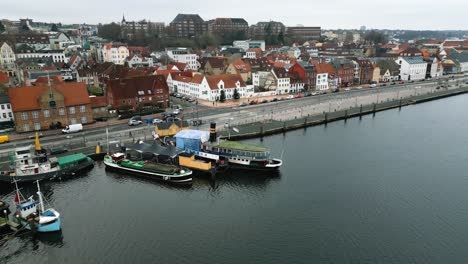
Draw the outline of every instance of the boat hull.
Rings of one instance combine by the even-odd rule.
[[[92,159],[84,163],[72,168],[72,169],[67,170],[63,170],[61,175],[60,177],[61,179],[66,178],[72,177],[79,173],[84,172],[93,168],[94,167],[94,163]]]
[[[192,184],[192,171],[188,172],[182,176],[167,175],[158,173],[141,170],[119,166],[119,165],[115,163],[109,162],[104,159],[104,163],[106,167],[106,169],[116,171],[123,172],[134,175],[160,181],[175,184]]]
[[[1,175],[0,177],[0,181],[5,182],[10,182],[10,183],[15,181],[19,183],[24,182],[30,182],[38,180],[51,179],[57,178],[61,176],[62,175],[62,171],[54,171],[52,172],[42,173],[33,175],[21,176],[7,176]]]
[[[43,233],[53,232],[60,231],[61,229],[61,219],[59,218],[52,223],[44,224],[40,224],[35,222],[33,223],[37,226],[34,228],[32,227],[29,222],[23,219],[20,219],[19,222],[22,225],[28,230],[32,230],[35,229],[35,231]]]
[[[269,162],[265,164],[262,162],[248,161],[250,162],[238,162],[234,160],[229,159],[229,167],[230,169],[241,170],[246,170],[267,171],[274,171],[278,170],[281,166],[282,165],[282,161],[278,159],[274,159]]]

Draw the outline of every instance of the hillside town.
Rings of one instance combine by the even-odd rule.
[[[365,89],[419,81],[468,72],[468,35],[445,37],[416,37],[409,39],[401,37],[405,32],[379,30],[368,30],[364,27],[354,30],[325,30],[318,26],[287,26],[277,21],[264,21],[249,25],[244,18],[215,18],[205,21],[198,14],[178,14],[170,24],[146,20],[130,21],[123,15],[121,22],[104,25],[91,25],[85,24],[67,25],[38,22],[32,19],[0,20],[0,129],[14,128],[18,133],[54,129],[73,124],[90,124],[122,112],[148,112],[169,107],[173,96],[198,104],[221,107],[229,102],[248,104],[258,104],[263,98],[300,97],[351,89]]]

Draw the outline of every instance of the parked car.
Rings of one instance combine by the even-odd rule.
[[[370,87],[374,88],[378,85],[376,83],[372,83],[370,86]]]
[[[180,110],[178,109],[174,109],[173,112],[174,115],[176,115],[180,114]]]
[[[394,82],[392,82],[391,85],[396,85],[396,83]]]
[[[293,97],[295,98],[301,98],[304,96],[302,94],[298,94]]]
[[[294,99],[294,96],[293,95],[289,95],[285,98],[288,99]]]
[[[319,95],[319,93],[315,92],[311,93],[312,97],[313,96]]]
[[[269,101],[271,102],[277,102],[278,100],[278,98],[274,98]]]
[[[306,92],[302,95],[305,97],[309,97],[313,95],[309,92]]]
[[[9,136],[7,135],[1,135],[0,138],[0,145],[1,143],[5,143],[9,142]]]
[[[387,86],[385,85],[387,84],[383,83],[379,86]]]
[[[249,105],[247,103],[243,102],[242,101],[239,105],[239,107],[243,107]]]
[[[346,88],[343,90],[347,91],[350,91],[350,88]]]
[[[268,103],[268,100],[266,99],[264,99],[260,101],[261,104]]]
[[[358,86],[357,89],[362,89],[362,86]]]
[[[130,126],[139,125],[143,123],[142,120],[139,120],[131,119],[128,121],[128,125]]]
[[[250,101],[249,105],[254,105],[258,103],[257,101],[253,100],[251,101]]]
[[[161,123],[164,121],[160,119],[155,119],[157,118],[153,119],[152,123],[154,124]]]
[[[133,117],[129,119],[128,124],[130,126],[139,125],[143,123],[141,117],[139,116],[133,116]]]
[[[189,98],[187,101],[191,103],[195,102],[197,100],[194,98]]]
[[[404,84],[405,82],[404,81],[400,81],[399,84]]]

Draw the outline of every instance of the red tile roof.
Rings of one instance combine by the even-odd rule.
[[[3,83],[9,83],[10,80],[9,79],[8,75],[0,71],[0,84]]]
[[[34,83],[36,85],[47,85],[49,81],[49,78],[45,76],[40,76],[42,77],[38,77]],[[62,76],[60,75],[54,75],[50,76],[50,81],[52,84],[57,83],[63,82]]]
[[[446,47],[457,47],[462,46],[463,43],[459,41],[448,41],[444,42],[443,46]]]
[[[13,111],[25,111],[41,109],[39,99],[44,93],[48,92],[49,88],[47,85],[39,85],[37,86],[29,86],[10,88],[9,87],[8,92]],[[60,93],[64,96],[64,100],[65,106],[72,106],[79,105],[90,104],[90,101],[87,89],[85,83],[69,82],[64,82],[60,83],[54,84],[53,83],[52,88]]]
[[[107,100],[105,96],[90,96],[91,106],[93,108],[102,107],[106,107],[107,105]]]
[[[156,94],[155,89],[162,89],[166,92],[168,92],[168,87],[166,82],[166,78],[162,75],[151,75],[149,76],[140,76],[131,78],[127,78],[115,80],[111,80],[108,84],[109,93],[111,93],[115,102],[122,99],[133,99],[139,95],[143,95],[148,96],[148,90],[153,90],[151,95]],[[138,94],[139,90],[143,92],[142,94]]]
[[[318,74],[329,73],[327,74],[331,75],[335,74],[335,72],[334,68],[332,64],[324,63],[316,63],[314,64],[315,66]]]

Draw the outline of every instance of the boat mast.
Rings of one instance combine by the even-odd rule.
[[[19,204],[21,200],[21,198],[19,190],[17,183],[17,182],[15,179],[14,181],[16,189],[16,196],[18,197],[18,201],[17,203]]]
[[[39,180],[36,181],[37,184],[38,192],[37,192],[39,200],[40,208],[42,214],[45,210],[44,211],[44,206],[42,194],[40,190]]]

